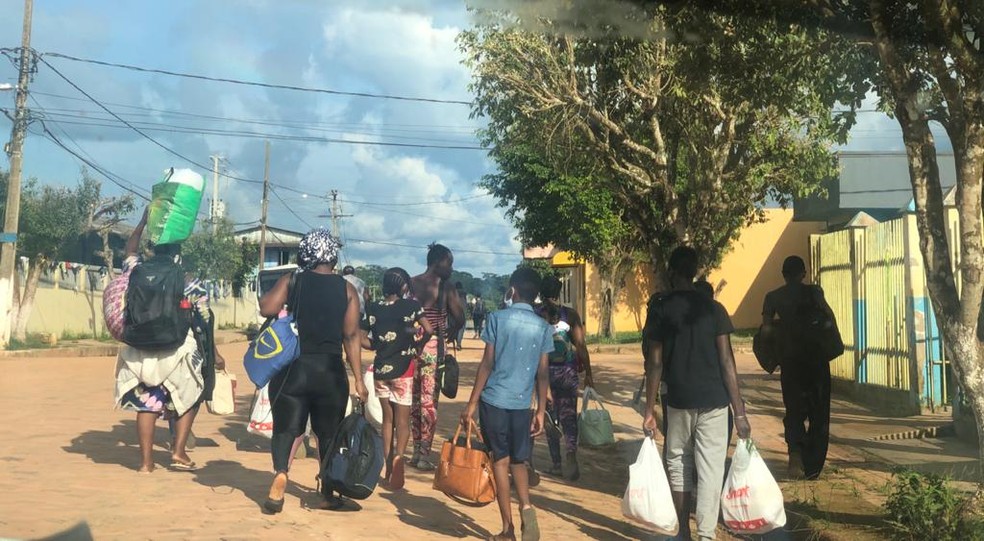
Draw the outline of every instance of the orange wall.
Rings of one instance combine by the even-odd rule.
[[[740,329],[757,327],[761,321],[761,305],[766,293],[782,284],[781,269],[782,262],[788,255],[799,255],[809,264],[809,235],[824,231],[825,224],[818,222],[792,222],[793,210],[771,209],[766,211],[765,221],[751,225],[744,230],[723,260],[719,269],[711,273],[708,280],[717,290],[717,300],[725,306],[731,315],[734,326]],[[642,263],[627,279],[616,308],[615,325],[617,331],[639,331],[645,322],[646,302],[653,291],[651,266]],[[599,329],[600,307],[600,281],[592,265],[587,265],[585,272],[585,321],[588,334],[596,334]]]
[[[717,292],[716,299],[728,309],[736,328],[755,328],[760,325],[762,304],[765,294],[783,284],[781,269],[783,260],[790,255],[798,255],[807,263],[807,276],[811,275],[809,270],[810,260],[809,235],[825,231],[825,224],[821,222],[792,222],[793,210],[776,209],[767,211],[765,222],[751,225],[744,230],[718,269],[711,273],[708,279]]]

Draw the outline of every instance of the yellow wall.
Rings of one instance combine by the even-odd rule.
[[[102,334],[105,328],[102,312],[102,291],[80,292],[68,289],[39,288],[35,298],[35,303],[29,319],[27,329],[29,333],[50,332],[60,337],[66,333],[74,334],[91,333],[94,320],[98,334]],[[256,308],[255,297],[248,296],[242,299],[236,299],[229,297],[211,302],[217,325],[235,324],[242,326],[256,319]]]
[[[784,259],[792,255],[801,256],[807,265],[807,276],[811,276],[809,235],[825,231],[825,224],[821,222],[792,222],[793,210],[776,209],[767,211],[765,222],[754,224],[746,228],[734,244],[733,249],[723,260],[721,266],[707,278],[719,293],[715,298],[728,309],[736,328],[754,328],[760,326],[762,302],[766,293],[782,285],[781,267]]]
[[[728,310],[736,328],[754,328],[760,324],[762,300],[767,292],[782,285],[781,269],[782,261],[789,255],[799,255],[810,265],[809,235],[824,231],[824,224],[820,222],[792,222],[793,210],[771,209],[766,211],[766,221],[746,227],[732,247],[732,251],[725,256],[719,269],[711,273],[708,280],[718,292],[716,297]],[[619,297],[615,315],[615,329],[620,332],[640,331],[645,321],[646,302],[654,289],[650,264],[641,264],[627,279]],[[589,334],[595,334],[599,331],[601,285],[593,265],[587,265],[585,271],[585,317],[586,329]]]

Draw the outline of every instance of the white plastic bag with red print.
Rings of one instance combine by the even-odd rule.
[[[731,531],[742,534],[762,534],[784,526],[786,522],[783,496],[779,487],[752,441],[742,439],[737,442],[729,473],[727,477],[722,495],[722,512],[725,524]]]
[[[662,535],[676,536],[680,527],[664,466],[654,439],[646,436],[635,462],[629,468],[629,482],[622,501],[622,512],[624,516],[639,524],[646,529]]]
[[[257,391],[251,410],[247,431],[251,433],[260,435],[268,438],[272,438],[273,428],[273,419],[267,384]]]

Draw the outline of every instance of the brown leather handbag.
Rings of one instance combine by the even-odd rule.
[[[442,448],[440,460],[435,473],[433,488],[443,493],[454,500],[469,506],[484,506],[496,500],[496,491],[491,458],[485,451],[471,448],[471,438],[473,431],[481,443],[481,435],[474,429],[476,424],[472,420],[466,430],[465,446],[457,445],[462,429],[460,423],[452,440],[445,442]]]

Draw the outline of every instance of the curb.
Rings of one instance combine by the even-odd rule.
[[[111,344],[101,345],[66,347],[60,347],[6,351],[0,350],[0,360],[10,359],[56,357],[95,357],[118,356],[120,346],[117,342]],[[217,336],[216,345],[222,345],[246,341],[246,337],[242,336],[230,338],[223,336]]]
[[[615,344],[590,344],[587,346],[590,354],[598,353],[616,354],[627,353],[639,353],[641,358],[642,350],[641,342],[633,342],[635,343]],[[733,341],[733,349],[735,353],[748,354],[753,354],[752,347],[750,342],[743,342]]]

